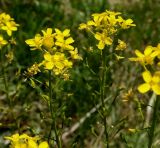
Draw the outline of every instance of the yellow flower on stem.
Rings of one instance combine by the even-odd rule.
[[[39,148],[49,148],[49,146],[47,142],[45,141],[43,142],[41,142],[38,147]]]
[[[144,51],[144,54],[139,51],[140,50],[135,50],[135,53],[137,57],[129,58],[130,61],[135,61],[139,62],[143,65],[147,65],[148,64],[152,65],[155,58],[158,54],[158,52],[153,50],[155,49],[151,46],[147,46]]]
[[[70,35],[70,30],[68,29],[63,30],[65,31],[60,31],[60,30],[56,28],[55,30],[56,38],[60,38],[69,37]]]
[[[102,32],[104,33],[101,33],[97,32],[94,36],[99,42],[97,46],[98,48],[102,50],[103,48],[104,50],[105,45],[111,45],[113,41],[111,38],[106,35],[106,33]]]
[[[8,42],[6,40],[4,40],[3,36],[0,35],[0,47],[1,47],[7,44]],[[0,49],[1,49],[1,48]]]
[[[25,42],[31,47],[31,50],[41,49],[42,43],[43,42],[42,38],[40,34],[36,34],[35,37],[36,38],[26,40]]]
[[[82,57],[78,55],[78,51],[76,47],[74,50],[70,51],[69,51],[71,55],[72,60],[73,59],[77,59],[82,60]]]
[[[121,40],[118,39],[118,44],[115,50],[123,50],[127,48],[127,46],[125,42]]]
[[[63,49],[70,50],[74,50],[74,47],[71,45],[69,44],[72,44],[74,41],[72,37],[70,37],[66,39],[61,38],[57,38],[57,41],[56,39],[55,45],[61,47]]]
[[[140,86],[139,84],[138,91],[141,93],[145,93],[149,91],[150,90],[152,90],[155,94],[160,95],[160,77],[159,72],[155,72],[153,76],[151,74],[149,71],[146,71],[142,73],[143,80],[146,82],[142,84]]]
[[[54,34],[51,32],[53,32],[52,28],[47,28],[47,30],[46,31],[42,30],[43,36],[43,43],[44,47],[48,48],[46,49],[51,49],[53,47],[54,43]]]
[[[47,142],[45,141],[44,141],[39,144],[36,142],[41,139],[40,138],[36,136],[37,137],[31,137],[26,134],[18,135],[20,134],[15,134],[9,137],[5,137],[5,139],[7,139],[11,141],[11,143],[10,148],[49,148],[49,146]]]
[[[123,30],[124,29],[128,29],[128,28],[136,26],[137,25],[133,24],[133,20],[131,19],[126,19],[128,20],[123,20],[121,24],[120,24]]]
[[[7,32],[8,36],[11,36],[13,31],[17,31],[17,26],[20,26],[13,21],[9,22],[6,22],[5,26],[0,27],[3,29],[1,30],[5,30]]]

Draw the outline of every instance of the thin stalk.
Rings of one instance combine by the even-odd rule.
[[[61,144],[61,140],[60,140],[56,124],[56,116],[53,111],[53,106],[52,101],[53,97],[52,88],[52,74],[50,70],[49,72],[49,100],[50,98],[49,102],[49,106],[51,115],[52,121],[50,132],[48,138],[48,142],[50,140],[51,134],[52,129],[54,129],[55,134],[56,138],[56,143],[58,147],[58,148],[62,148]]]
[[[0,55],[1,53],[0,58],[0,59],[2,71],[3,80],[5,89],[5,91],[7,99],[10,109],[12,108],[12,105],[11,100],[9,96],[9,90],[7,81],[5,73],[5,68],[2,62],[3,60],[3,56],[2,49],[0,49]]]
[[[155,128],[157,119],[158,106],[159,102],[160,96],[157,96],[155,101],[153,113],[152,121],[150,129],[148,138],[149,138],[148,148],[151,148],[152,146],[153,141],[154,137]]]
[[[101,69],[102,67],[100,82],[101,80],[100,85],[100,95],[102,106],[102,115],[104,127],[105,136],[107,144],[107,148],[109,148],[109,140],[107,128],[106,115],[105,111],[106,112],[105,104],[104,99],[105,101],[106,87],[105,89],[106,81],[106,69],[107,71],[106,62],[106,51],[107,50],[103,49],[102,54],[102,63],[101,67],[102,65]]]

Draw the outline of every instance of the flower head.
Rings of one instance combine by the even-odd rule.
[[[139,85],[138,90],[140,91],[138,92],[144,93],[149,92],[147,91],[152,90],[155,94],[160,95],[160,74],[159,72],[155,72],[153,76],[151,74],[149,71],[146,71],[142,73],[143,80],[145,81],[143,84]]]
[[[144,51],[144,54],[139,51],[140,50],[135,50],[135,53],[137,57],[130,58],[129,57],[130,61],[135,61],[139,62],[143,65],[147,65],[148,64],[152,65],[155,58],[158,54],[158,52],[153,50],[155,49],[151,46],[147,46]]]
[[[31,47],[31,50],[41,49],[42,44],[43,42],[42,38],[40,34],[36,34],[35,38],[26,40],[25,42]]]
[[[0,47],[1,47],[7,44],[8,42],[3,38],[3,36],[0,36]],[[1,49],[1,48],[0,49]]]
[[[31,137],[26,134],[18,135],[20,134],[15,134],[9,137],[5,137],[5,139],[7,139],[11,141],[11,143],[10,148],[49,148],[49,146],[47,142],[45,141],[44,141],[39,144],[36,142],[41,139],[38,137]]]
[[[102,50],[103,48],[104,50],[105,45],[111,45],[113,41],[112,40],[111,38],[106,35],[106,33],[102,32],[104,33],[101,33],[97,32],[94,37],[100,42],[98,43],[97,47]]]

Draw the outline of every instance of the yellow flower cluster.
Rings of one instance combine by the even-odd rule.
[[[36,34],[34,38],[26,40],[26,42],[31,48],[31,50],[35,50],[38,49],[43,51],[44,55],[44,60],[38,65],[40,66],[44,66],[45,69],[49,70],[53,70],[54,74],[57,75],[63,75],[66,77],[69,68],[72,68],[73,62],[75,60],[80,59],[82,58],[78,55],[78,51],[76,47],[75,49],[72,44],[74,41],[72,37],[70,35],[70,30],[68,29],[63,30],[65,31],[60,31],[60,30],[56,28],[54,33],[53,28],[47,28],[47,30],[42,30],[42,35],[40,34]]]
[[[39,64],[36,63],[34,64],[30,67],[28,68],[26,74],[29,76],[33,76],[37,74],[39,71],[40,73]]]
[[[104,49],[106,45],[108,46],[112,45],[113,41],[113,38],[116,33],[121,29],[127,29],[133,26],[137,26],[134,24],[132,19],[128,19],[126,20],[122,18],[123,17],[119,15],[122,13],[118,12],[108,11],[106,10],[105,12],[101,13],[97,13],[92,15],[92,19],[87,22],[86,24],[84,23],[80,24],[79,30],[80,29],[81,30],[85,29],[93,34],[94,36],[98,41],[97,47],[102,50]],[[123,50],[126,45],[123,41],[119,41],[119,46],[118,44],[117,50]],[[122,46],[124,47],[121,47]]]
[[[19,25],[15,23],[14,19],[10,17],[11,16],[5,13],[1,13],[0,16],[0,32],[1,30],[6,32],[8,35],[9,36],[11,36],[13,31],[16,31],[17,30],[17,26],[19,26]],[[4,39],[3,35],[2,34],[1,32],[0,37],[0,49],[5,45],[9,42],[8,41]]]
[[[135,53],[137,57],[129,58],[131,61],[135,61],[140,63],[144,68],[145,70],[142,74],[143,79],[145,82],[138,87],[139,92],[144,93],[149,92],[147,91],[152,90],[155,94],[160,95],[160,72],[157,68],[157,65],[160,65],[158,61],[160,58],[160,43],[156,46],[158,47],[148,46],[144,49],[144,53],[140,52],[139,50],[135,50]],[[153,74],[153,76],[147,67],[147,65],[151,65],[155,71]]]
[[[42,142],[41,141],[38,145],[38,142],[40,138],[38,137],[31,137],[26,134],[18,135],[20,134],[15,134],[10,137],[5,137],[5,139],[7,139],[11,141],[11,143],[10,148],[49,148],[49,146],[47,142],[46,141]]]
[[[5,13],[1,13],[0,16],[0,30],[3,30],[7,32],[8,36],[11,36],[13,31],[17,31],[17,26],[19,26],[19,25],[15,23],[15,22],[13,18],[12,19],[10,15]]]

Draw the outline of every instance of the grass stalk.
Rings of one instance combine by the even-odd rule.
[[[52,85],[52,73],[53,72],[49,71],[49,100],[50,98],[49,102],[49,106],[52,120],[51,128],[49,133],[48,140],[49,142],[50,140],[52,128],[54,131],[56,139],[56,143],[58,147],[58,148],[62,148],[61,143],[61,142],[58,132],[56,124],[56,116],[53,111],[53,103],[52,98],[53,100]]]
[[[100,82],[101,80],[100,85],[100,95],[102,106],[102,115],[104,127],[105,137],[107,145],[107,148],[109,148],[109,140],[107,128],[106,115],[106,109],[104,100],[105,100],[106,89],[105,84],[106,86],[106,69],[107,71],[106,62],[106,49],[103,49],[102,52],[102,61],[101,65],[102,63],[101,68],[102,68],[101,73],[101,75]]]
[[[160,96],[157,96],[155,101],[154,106],[153,114],[151,126],[149,132],[149,137],[148,135],[149,140],[148,144],[148,148],[151,148],[153,143],[154,137],[155,128],[157,119],[158,106],[159,102]]]

